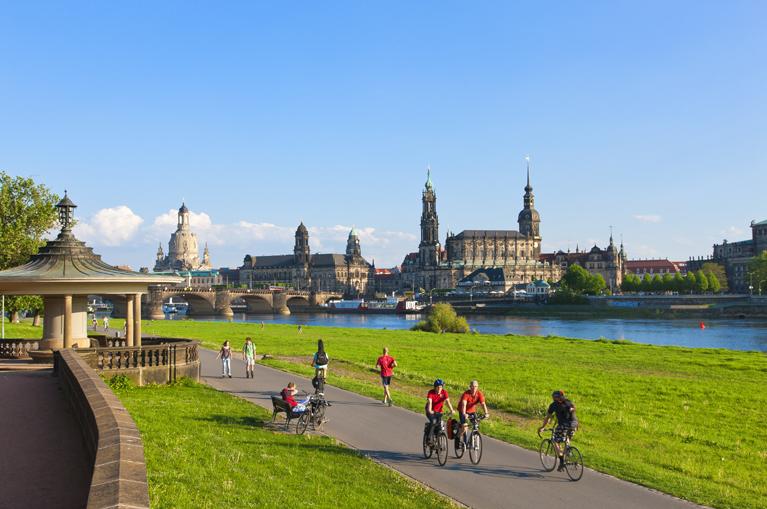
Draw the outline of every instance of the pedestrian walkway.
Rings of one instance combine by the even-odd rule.
[[[324,432],[403,473],[468,506],[485,509],[496,508],[563,507],[570,509],[617,508],[626,509],[688,509],[699,506],[587,469],[581,481],[571,482],[564,473],[546,473],[542,471],[538,454],[485,436],[483,456],[480,465],[473,466],[466,455],[460,461],[451,455],[445,467],[439,467],[434,459],[424,460],[422,453],[423,416],[398,407],[387,407],[378,401],[327,385],[325,395],[333,405],[327,412],[328,421],[323,428]],[[200,349],[203,379],[214,388],[231,393],[271,410],[271,395],[277,394],[290,381],[295,381],[299,389],[312,390],[310,380],[261,365],[256,366],[255,379],[246,379],[244,364],[239,358],[232,358],[233,378],[221,378],[221,365],[212,350]]]
[[[45,508],[78,509],[85,507],[87,501],[91,478],[91,470],[82,436],[76,421],[59,385],[58,379],[53,377],[50,369],[39,371],[26,370],[0,372],[0,509],[41,509]]]

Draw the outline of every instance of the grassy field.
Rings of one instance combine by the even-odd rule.
[[[478,378],[489,401],[494,418],[482,425],[490,435],[534,449],[539,441],[535,433],[552,389],[563,388],[578,407],[581,429],[575,440],[590,467],[694,501],[722,508],[761,508],[767,492],[767,447],[761,437],[767,399],[767,359],[763,353],[641,345],[622,342],[573,340],[564,338],[485,335],[436,335],[419,332],[307,327],[300,336],[293,326],[245,324],[181,321],[144,322],[146,333],[201,339],[206,347],[216,348],[227,338],[238,348],[247,334],[254,338],[259,354],[268,353],[276,357],[263,363],[300,374],[310,374],[309,362],[318,338],[324,338],[331,358],[330,380],[332,384],[379,398],[381,392],[372,366],[384,345],[389,346],[399,363],[394,384],[395,403],[421,412],[425,392],[434,378],[443,377],[454,400],[472,378]]]
[[[173,386],[155,386],[117,390],[118,395],[137,423],[144,443],[152,508],[194,509],[211,508],[319,507],[442,508],[453,507],[449,500],[366,458],[326,437],[277,433],[262,427],[272,416],[260,407],[202,385],[186,381]]]

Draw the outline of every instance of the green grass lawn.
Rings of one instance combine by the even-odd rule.
[[[202,385],[186,381],[173,386],[154,386],[116,390],[117,394],[135,420],[142,436],[147,464],[149,487],[152,509],[170,508],[174,509],[296,507],[445,508],[454,506],[449,500],[364,457],[326,437],[277,433],[262,427],[272,416],[265,410],[245,401]]]
[[[767,494],[767,446],[761,435],[767,406],[767,359],[763,353],[710,349],[697,349],[553,338],[489,335],[442,335],[405,331],[304,327],[304,334],[298,335],[294,326],[249,324],[182,321],[146,321],[143,326],[145,333],[201,339],[206,347],[217,348],[227,338],[238,348],[247,334],[254,338],[259,354],[270,353],[276,358],[263,363],[298,373],[310,374],[309,362],[319,337],[324,339],[331,359],[329,383],[380,398],[378,379],[371,367],[385,344],[401,365],[395,372],[394,397],[397,404],[421,412],[426,390],[435,377],[444,378],[454,401],[472,378],[478,378],[495,415],[482,425],[487,434],[534,449],[539,441],[535,432],[553,389],[563,389],[577,406],[581,428],[575,439],[590,467],[697,502],[723,508],[762,508]]]
[[[5,317],[5,338],[22,339],[42,339],[42,320],[40,326],[32,327],[32,319],[25,319],[20,321],[20,323],[12,323]]]

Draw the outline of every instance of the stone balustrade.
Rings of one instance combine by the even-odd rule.
[[[40,340],[32,339],[19,339],[8,338],[4,339],[0,339],[0,358],[13,359],[25,359],[29,358],[29,352],[38,350],[39,348]]]
[[[143,444],[138,430],[133,419],[114,393],[110,390],[96,372],[86,362],[85,358],[72,348],[55,351],[55,372],[60,379],[64,395],[70,404],[81,429],[87,451],[93,463],[92,475],[87,504],[87,509],[127,508],[149,509],[149,500]]]

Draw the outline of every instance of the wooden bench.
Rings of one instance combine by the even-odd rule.
[[[289,404],[280,397],[275,395],[271,396],[273,407],[273,415],[272,422],[275,422],[276,416],[280,413],[284,413],[286,417],[285,429],[288,430],[291,419],[296,419],[303,414],[294,412]]]

